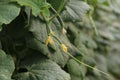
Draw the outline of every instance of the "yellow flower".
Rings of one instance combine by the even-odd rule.
[[[61,45],[62,50],[66,53],[67,52],[67,48],[66,45],[62,44]]]
[[[48,37],[45,42],[46,46],[47,45],[50,43],[50,44],[54,44],[54,42],[52,38],[50,37],[52,36],[48,36]]]

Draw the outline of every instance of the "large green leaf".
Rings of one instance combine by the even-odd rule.
[[[12,80],[11,77],[14,70],[15,69],[13,60],[11,56],[10,55],[6,55],[0,48],[0,80]]]
[[[29,30],[34,36],[33,38],[31,35],[26,37],[27,41],[27,45],[31,48],[39,51],[50,58],[51,59],[59,64],[63,66],[64,64],[65,66],[65,62],[66,63],[68,59],[68,55],[64,54],[62,50],[59,49],[62,49],[58,47],[60,46],[56,43],[52,46],[56,46],[56,47],[53,48],[53,47],[52,48],[48,46],[45,45],[45,42],[48,36],[48,35],[45,23],[41,22],[40,21],[40,20],[36,18],[32,18],[31,22],[30,26],[31,25],[30,29]]]
[[[71,1],[67,4],[66,9],[67,10],[63,12],[63,17],[64,19],[73,20],[73,21],[76,20],[82,20],[82,19],[85,15],[89,9],[90,8],[88,4],[82,1],[76,0],[69,0]]]
[[[0,2],[0,23],[8,24],[13,20],[19,15],[20,9],[19,7],[13,4],[5,2]]]
[[[67,64],[68,72],[70,73],[72,80],[84,80],[84,79],[86,72],[86,68],[83,66],[77,63],[75,60],[71,59],[70,59]]]
[[[45,57],[45,56],[40,55],[40,53],[36,54],[34,54],[30,56],[21,62],[20,66],[19,67],[19,74],[18,72],[16,76],[15,74],[15,79],[20,80],[70,80],[70,78],[69,74],[68,74],[60,68],[57,64],[50,60],[46,58]]]
[[[54,61],[60,65],[63,66],[67,63],[67,61],[69,58],[69,56],[62,51],[64,50],[62,50],[60,45],[59,45],[57,40],[53,37],[52,38],[54,42],[54,43],[55,44],[46,46],[45,43],[45,42],[47,38],[49,33],[47,33],[47,29],[48,27],[41,21],[39,20],[41,19],[33,18],[32,17],[30,24],[31,22],[29,31],[32,32],[33,36],[31,34],[28,36],[26,36],[26,40],[28,47],[39,51]],[[52,29],[55,33],[55,35],[60,36],[57,38],[59,38],[61,42],[62,42],[66,45],[67,45],[68,49],[68,53],[69,51],[70,53],[76,55],[74,54],[79,54],[80,56],[80,53],[77,48],[70,43],[68,39],[65,35],[61,34],[61,28],[59,24],[57,23],[54,24],[53,22],[50,26],[53,26],[51,27]]]
[[[22,6],[27,6],[32,8],[32,12],[34,16],[38,16],[40,13],[41,12],[45,10],[47,8],[48,10],[49,6],[49,4],[45,1],[47,0],[13,0],[11,1],[16,1]],[[47,13],[42,12],[45,14]]]

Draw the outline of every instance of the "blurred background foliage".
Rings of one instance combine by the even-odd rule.
[[[0,59],[3,63],[0,64],[0,71],[3,75],[0,74],[0,79],[9,80],[119,80],[120,78],[120,0],[60,0],[38,0],[40,4],[36,1],[30,0],[0,0],[0,11],[1,9],[0,16],[0,26],[1,30],[0,35],[0,49]],[[71,54],[79,60],[91,66],[110,74],[110,76],[107,76],[93,69],[93,70],[83,65],[78,63],[64,52],[61,48],[59,42],[65,44],[68,48],[68,53]],[[52,37],[54,45],[48,44],[48,46],[45,45],[45,41],[49,34],[49,30],[48,26],[51,28],[57,37],[58,38]],[[57,11],[60,15],[55,16],[53,20],[48,25],[46,20],[51,16],[54,16]],[[4,76],[7,72],[3,70],[7,70],[10,74],[7,74],[8,79]],[[3,64],[7,61],[11,61],[12,64]],[[12,3],[8,5],[8,1],[12,1]],[[10,66],[9,69],[5,66]],[[52,8],[49,8],[51,4]],[[11,13],[12,14],[8,14],[8,12]],[[64,26],[64,31],[63,29]],[[12,74],[12,79],[11,77]]]
[[[90,21],[87,15],[81,20],[83,21],[73,21],[72,22],[73,18],[70,20],[65,20],[66,28],[68,32],[68,34],[67,35],[71,42],[84,54],[82,60],[86,63],[110,74],[112,75],[115,80],[119,80],[120,78],[120,49],[119,51],[120,45],[120,15],[119,10],[120,12],[120,5],[119,7],[120,1],[118,0],[85,0],[89,2],[87,3],[93,7],[94,7],[94,11],[92,14],[96,27],[98,32],[98,36],[95,36],[94,31],[91,26],[92,26]],[[85,77],[85,80],[110,80],[109,78],[103,77],[102,77],[103,75],[98,72],[94,71],[94,70],[92,71],[86,68],[86,69],[81,65],[79,65],[72,60],[70,59],[67,65],[68,67],[68,73],[69,71],[72,77],[72,80],[80,80],[79,76]],[[82,77],[81,80],[84,80]],[[88,75],[85,75],[86,74]]]

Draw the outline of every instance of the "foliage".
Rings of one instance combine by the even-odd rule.
[[[116,80],[120,78],[120,59],[119,61],[120,55],[120,49],[119,51],[120,43],[120,22],[119,24],[120,11],[119,0],[64,0],[58,1],[60,0],[0,0],[0,30],[1,28],[0,35],[0,80]],[[109,76],[105,74],[109,74]]]
[[[13,80],[11,79],[12,73],[14,71],[15,67],[14,68],[14,63],[11,56],[10,55],[6,55],[1,49],[0,52],[0,62],[1,60],[0,67],[1,70],[0,71],[1,76],[0,74],[0,79],[3,80]]]

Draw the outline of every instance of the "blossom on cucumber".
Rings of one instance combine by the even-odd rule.
[[[67,46],[63,44],[61,44],[62,51],[63,50],[66,54],[67,50]]]
[[[45,42],[46,45],[50,44],[53,45],[54,43],[54,42],[51,36],[48,36],[48,37]]]

